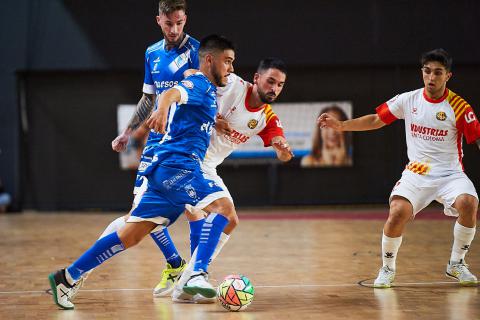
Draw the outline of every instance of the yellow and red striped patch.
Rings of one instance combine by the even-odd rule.
[[[448,101],[454,111],[456,122],[463,115],[466,110],[466,109],[471,106],[461,97],[450,90],[449,94],[447,98]]]
[[[275,114],[272,109],[270,105],[266,105],[265,109],[264,107],[264,112],[266,116],[266,121],[267,125],[268,123],[271,119],[271,118],[275,116]]]
[[[406,169],[411,171],[414,173],[421,175],[427,175],[430,170],[430,164],[414,161],[407,164]]]

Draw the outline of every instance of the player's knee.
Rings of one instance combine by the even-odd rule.
[[[232,229],[238,226],[239,222],[239,220],[238,215],[237,215],[235,210],[234,209],[234,214],[230,215],[232,216],[227,217],[229,221],[229,225],[231,228]]]
[[[232,202],[227,198],[222,198],[215,201],[210,205],[207,207],[208,211],[218,213],[224,216],[228,219],[231,220],[236,214],[235,208]]]
[[[478,200],[474,197],[470,195],[460,195],[456,200],[454,204],[454,206],[460,214],[464,215],[475,216],[476,216],[478,208]]]
[[[389,223],[393,225],[400,225],[405,223],[411,218],[412,214],[412,210],[404,203],[396,201],[392,201],[392,202],[390,206],[390,210],[388,219],[388,223]]]

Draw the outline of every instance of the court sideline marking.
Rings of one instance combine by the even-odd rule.
[[[336,284],[297,284],[275,285],[256,285],[255,288],[311,288],[334,287],[351,287],[360,286],[372,288],[372,284],[363,283],[367,280],[363,280],[356,283]],[[458,284],[457,282],[451,281],[435,281],[431,282],[409,282],[397,283],[392,287],[409,286],[436,285],[445,285]],[[130,291],[151,291],[153,288],[113,288],[111,289],[82,289],[81,292],[113,292],[117,291],[121,292]],[[0,294],[7,295],[36,294],[40,294],[49,293],[52,289],[43,290],[7,291],[0,291]]]

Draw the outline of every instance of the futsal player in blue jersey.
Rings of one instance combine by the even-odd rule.
[[[161,28],[164,39],[148,47],[145,54],[145,71],[143,89],[143,95],[138,104],[134,114],[125,130],[116,138],[112,142],[112,148],[119,153],[125,149],[129,139],[150,115],[155,106],[155,97],[159,95],[164,91],[178,84],[183,78],[184,71],[191,68],[198,68],[198,54],[199,42],[183,32],[186,21],[186,0],[160,0],[159,5],[159,14],[156,18],[158,24]],[[166,258],[167,264],[162,273],[162,279],[154,290],[154,295],[160,296],[169,294],[173,286],[173,281],[182,271],[185,267],[185,262],[179,254],[166,228],[161,228],[151,233],[151,236]],[[137,205],[141,198],[148,182],[144,174],[145,169],[150,165],[153,154],[153,147],[162,139],[163,134],[151,131],[149,135],[141,157],[134,188],[135,197],[132,209]],[[101,237],[105,236],[123,227],[129,215],[118,218],[108,225]],[[73,295],[75,295],[88,274],[86,274],[77,285]]]
[[[161,226],[167,226],[175,222],[185,209],[185,204],[201,207],[210,214],[203,224],[192,276],[183,289],[190,294],[200,294],[206,297],[215,297],[216,291],[208,281],[207,271],[209,262],[224,228],[235,215],[233,207],[229,199],[225,197],[211,202],[214,194],[223,192],[222,188],[203,176],[200,166],[207,150],[217,111],[216,88],[227,84],[229,74],[233,71],[233,63],[235,56],[233,45],[230,41],[222,37],[212,35],[202,40],[199,50],[200,72],[188,77],[172,88],[162,93],[157,99],[157,110],[153,112],[147,122],[148,126],[156,132],[164,134],[162,140],[153,149],[152,163],[145,171],[148,181],[148,188],[123,228],[100,239],[69,267],[57,271],[49,275],[49,279],[55,303],[63,309],[74,309],[70,298],[75,284],[85,273],[101,264],[115,255],[137,244],[147,235]]]

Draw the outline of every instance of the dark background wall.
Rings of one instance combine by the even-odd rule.
[[[48,209],[123,209],[129,206],[134,173],[118,170],[118,157],[108,147],[116,132],[116,106],[120,103],[135,103],[141,95],[143,59],[145,47],[162,37],[154,21],[158,1],[7,0],[2,2],[0,17],[0,159],[0,175],[8,191],[14,195],[13,209],[27,208]],[[354,116],[372,112],[375,106],[396,94],[422,86],[418,62],[420,52],[442,46],[454,56],[454,77],[448,85],[474,106],[479,106],[478,76],[480,68],[480,4],[476,1],[303,1],[194,1],[190,0],[186,31],[198,38],[211,33],[221,33],[233,39],[238,47],[235,67],[240,75],[250,78],[259,59],[269,55],[283,58],[289,66],[287,85],[279,101],[285,102],[351,100],[354,106]],[[284,165],[250,165],[230,163],[219,170],[239,206],[246,205],[373,203],[385,202],[406,161],[403,124],[399,122],[380,131],[354,134],[354,167],[345,169],[300,169],[295,162]],[[465,164],[469,175],[476,185],[480,184],[478,152],[475,147],[465,146]]]

